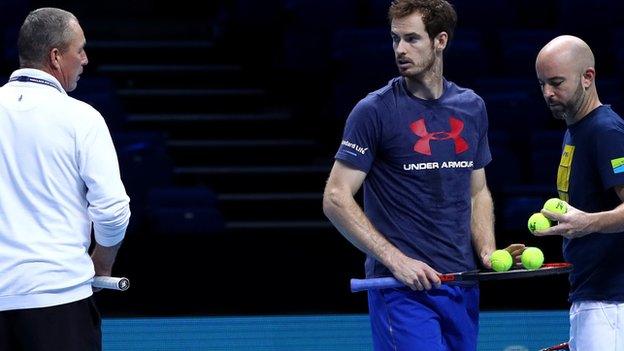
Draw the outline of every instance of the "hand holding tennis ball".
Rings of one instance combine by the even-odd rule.
[[[568,208],[567,203],[564,201],[557,198],[551,198],[544,203],[543,209],[547,210],[551,212],[560,214],[564,214],[567,212]]]
[[[554,199],[550,199],[545,203],[544,207],[541,211],[553,224],[552,228],[543,233],[533,233],[536,235],[559,235],[565,238],[570,239],[578,238],[597,231],[596,226],[600,224],[598,219],[594,217],[589,213],[578,209],[562,200]]]
[[[493,270],[499,272],[507,271],[512,267],[513,261],[511,254],[506,250],[501,249],[494,251],[490,257],[490,262]]]
[[[539,269],[542,265],[544,261],[544,257],[543,253],[539,248],[535,247],[527,247],[522,254],[521,261],[524,267],[528,270],[532,270]]]
[[[551,221],[542,214],[540,213],[535,213],[529,218],[528,223],[528,228],[531,233],[533,233],[536,231],[542,231],[550,228],[551,226]]]

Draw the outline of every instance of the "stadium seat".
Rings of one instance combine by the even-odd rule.
[[[486,104],[491,130],[506,130],[515,133],[511,138],[525,140],[531,131],[538,129],[546,129],[552,118],[544,104],[543,99],[530,92],[522,91],[506,91],[501,89],[501,91],[497,92],[481,94]]]
[[[365,29],[357,29],[353,28],[338,31],[333,35],[331,60],[332,66],[332,73],[333,115],[339,119],[344,119],[357,101],[363,98],[370,92],[385,86],[389,80],[399,75],[394,60],[391,37],[387,28]]]
[[[540,49],[559,34],[556,31],[542,30],[509,29],[500,31],[499,36],[499,43],[501,51],[501,62],[504,74],[509,77],[517,77],[532,78],[536,76],[535,71],[535,61]]]
[[[175,187],[155,188],[150,191],[148,197],[148,215],[151,229],[155,233],[162,235],[197,235],[223,232],[224,222],[221,213],[216,207],[217,201],[215,194],[209,189],[204,187],[191,187],[187,188]]]
[[[480,32],[464,30],[458,32],[445,51],[444,64],[444,77],[461,85],[468,86],[472,85],[473,81],[478,78],[487,75],[490,68],[490,62],[488,52],[482,40]]]
[[[162,133],[154,132],[122,132],[113,134],[113,138],[119,159],[121,176],[131,201],[131,208],[133,216],[133,225],[141,225],[145,214],[146,198],[149,189],[170,185],[172,180],[172,162],[166,152],[165,147],[165,137]]]
[[[121,103],[118,97],[112,80],[106,77],[92,76],[87,76],[81,77],[78,83],[77,87],[70,95],[90,105],[100,112],[105,119],[110,130],[115,131],[122,130],[125,122],[125,113]]]

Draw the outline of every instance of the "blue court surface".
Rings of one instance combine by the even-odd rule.
[[[146,318],[103,319],[104,351],[146,350],[155,351],[163,350],[180,351],[200,350],[221,351],[253,350],[258,351],[339,351],[355,351],[372,350],[368,315],[315,315],[309,316],[222,317]],[[567,340],[569,324],[567,311],[519,311],[515,312],[482,312],[480,322],[479,351],[516,351],[535,350]]]

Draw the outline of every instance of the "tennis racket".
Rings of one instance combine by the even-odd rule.
[[[130,285],[130,282],[128,278],[122,277],[99,276],[95,276],[92,283],[92,287],[96,288],[105,289],[109,289],[121,291],[125,291],[129,289]]]
[[[456,273],[442,274],[438,276],[443,283],[474,282],[479,281],[498,280],[513,279],[535,277],[569,273],[572,269],[571,263],[546,263],[541,268],[534,270],[520,269],[514,269],[502,272],[474,270]],[[384,277],[380,278],[358,279],[351,279],[351,291],[356,292],[373,289],[395,288],[404,287],[404,284],[393,277]]]
[[[569,346],[567,342],[565,342],[563,343],[542,349],[539,351],[560,351],[569,350]]]

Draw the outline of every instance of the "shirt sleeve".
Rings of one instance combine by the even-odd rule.
[[[376,111],[368,100],[364,99],[357,104],[352,111],[347,119],[342,140],[335,156],[335,159],[345,162],[351,166],[366,173],[370,170],[374,161],[377,150],[377,146],[380,139],[380,129],[379,122]]]
[[[618,126],[614,126],[603,132],[598,136],[596,146],[596,155],[597,167],[605,190],[612,188],[619,185],[624,185],[624,129]]]
[[[87,189],[86,196],[88,203],[88,214],[93,223],[96,242],[103,246],[114,246],[123,240],[129,221],[130,213],[128,197],[120,177],[118,160],[109,131],[102,116],[94,111],[97,115],[92,124],[86,128],[82,137],[77,140],[78,154],[78,162],[80,169],[80,175],[85,183]]]
[[[480,133],[478,142],[477,151],[475,155],[474,164],[474,169],[480,169],[486,166],[492,159],[492,158],[489,146],[488,135],[488,117],[486,107],[484,102],[480,98],[481,115],[481,119],[478,124],[479,126],[479,133]]]

